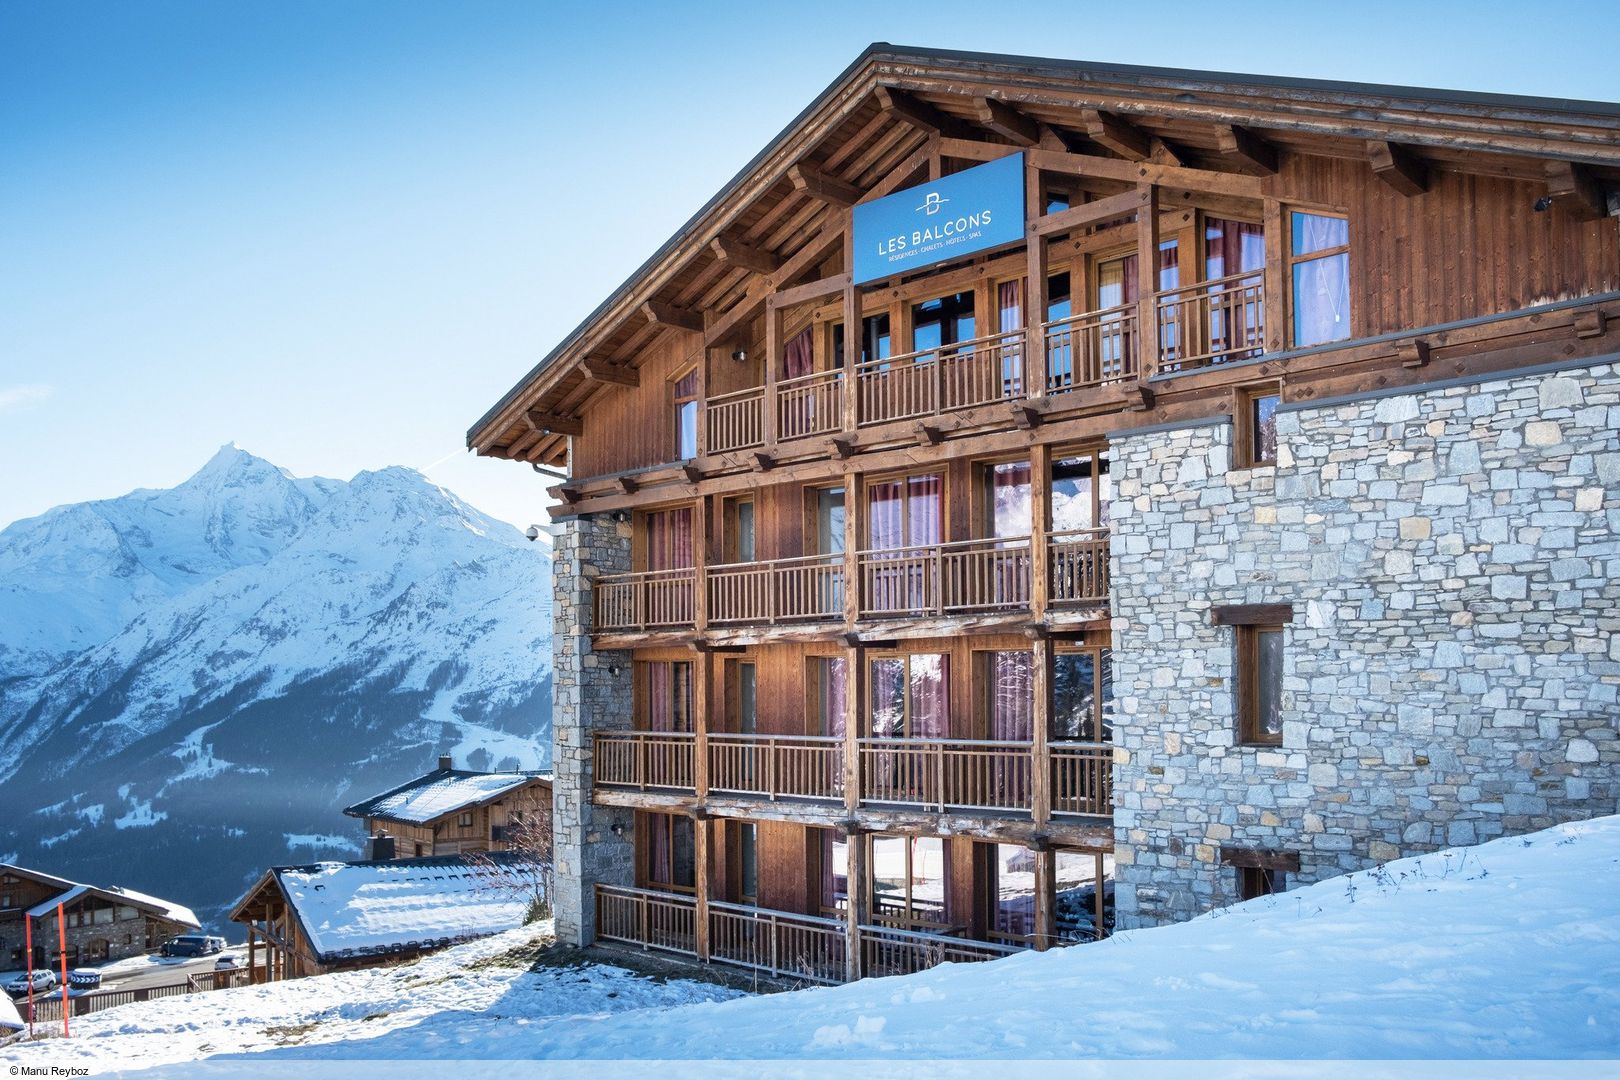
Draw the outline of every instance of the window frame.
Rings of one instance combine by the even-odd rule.
[[[673,428],[675,461],[690,460],[702,455],[704,450],[702,437],[703,391],[703,380],[698,365],[692,364],[678,371],[667,382]],[[692,405],[692,430],[691,434],[693,454],[689,456],[683,453],[683,429],[682,418],[683,408],[688,404]],[[692,396],[681,396],[677,389],[680,383],[691,375],[697,375]]]
[[[1332,209],[1289,204],[1282,208],[1284,236],[1280,240],[1284,250],[1282,277],[1285,296],[1284,315],[1288,345],[1294,348],[1310,348],[1333,345],[1354,339],[1353,314],[1354,310],[1353,297],[1350,292],[1354,269],[1350,228],[1352,220],[1347,212]],[[1302,345],[1297,341],[1296,326],[1297,302],[1294,283],[1295,267],[1300,264],[1340,256],[1345,256],[1346,293],[1345,334],[1342,338]],[[1345,221],[1347,239],[1345,244],[1301,255],[1295,253],[1293,238],[1295,213]]]
[[[913,735],[913,677],[911,659],[920,656],[938,656],[941,660],[946,734],[944,738],[952,738],[957,725],[953,707],[954,702],[952,665],[953,653],[949,648],[937,651],[923,650],[908,652],[892,650],[872,651],[866,658],[866,684],[860,719],[860,738],[908,740],[929,737]],[[878,736],[873,733],[873,692],[876,685],[874,670],[878,663],[899,660],[903,664],[902,692],[902,716],[900,732],[890,736]]]
[[[1284,634],[1294,617],[1293,605],[1285,603],[1216,606],[1211,608],[1211,623],[1233,627],[1233,704],[1234,736],[1238,746],[1263,747],[1283,746],[1284,710],[1282,704],[1284,675],[1282,662],[1278,665],[1276,686],[1278,722],[1276,735],[1261,731],[1259,707],[1261,689],[1259,685],[1260,635],[1268,633]],[[1287,642],[1285,637],[1281,639],[1282,657],[1285,663]]]
[[[1275,467],[1278,463],[1275,453],[1268,459],[1259,458],[1259,428],[1256,416],[1257,403],[1263,398],[1277,397],[1279,409],[1282,404],[1282,387],[1279,382],[1241,387],[1234,390],[1233,407],[1234,445],[1239,457],[1230,467],[1235,470]]]

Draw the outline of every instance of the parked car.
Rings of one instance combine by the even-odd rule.
[[[236,956],[228,954],[219,957],[215,963],[215,971],[229,971],[236,970],[238,966],[238,962]]]
[[[32,972],[20,974],[6,983],[3,990],[15,997],[23,997],[32,992],[36,994],[52,990],[57,986],[57,979],[54,973],[46,968]]]
[[[223,937],[215,936],[208,936],[211,947],[210,951],[215,953],[223,951],[227,946],[227,942]]]
[[[166,957],[197,957],[206,956],[221,951],[223,945],[215,943],[223,940],[202,935],[182,935],[165,942],[161,948],[161,954]]]

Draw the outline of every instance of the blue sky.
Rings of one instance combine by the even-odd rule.
[[[57,504],[179,482],[229,440],[302,474],[341,476],[394,463],[419,467],[484,509],[519,524],[543,519],[545,482],[520,466],[471,458],[461,450],[464,430],[872,41],[1581,98],[1620,99],[1609,4],[1439,4],[1011,5],[987,3],[633,4],[299,2],[0,2],[0,526]]]

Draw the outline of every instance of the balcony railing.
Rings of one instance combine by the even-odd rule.
[[[594,590],[596,607],[594,627],[599,631],[643,630],[690,626],[694,619],[694,588],[697,571],[688,568],[602,576],[597,579]]]
[[[1033,754],[1029,742],[912,738],[870,737],[857,740],[861,766],[861,802],[921,808],[942,812],[953,810],[1028,811],[1033,807]]]
[[[1113,749],[1107,743],[1050,743],[1048,750],[1051,768],[1051,812],[1056,815],[1107,816],[1112,815],[1112,779]]]
[[[692,896],[644,889],[596,884],[596,938],[689,955],[696,955],[696,900]]]
[[[776,977],[828,984],[843,982],[848,976],[851,946],[848,926],[839,919],[799,914],[710,899],[707,903],[707,955],[701,957],[709,962],[762,972]],[[690,956],[700,956],[697,898],[676,892],[596,884],[595,893],[597,939]],[[1020,946],[865,923],[854,932],[866,976],[908,975],[940,964],[989,961],[1024,951]]]
[[[679,792],[695,792],[696,775],[694,770],[696,737],[693,733],[640,731],[610,732],[593,732],[594,748],[593,760],[595,783],[600,786],[632,789],[642,791],[657,790]]]
[[[1158,331],[1159,372],[1187,370],[1252,358],[1263,353],[1265,301],[1262,273],[1250,271],[1158,293],[1153,297]]]
[[[788,440],[840,431],[844,427],[843,406],[843,380],[841,371],[826,371],[813,373],[779,382],[776,388],[778,407],[778,439]]]
[[[1109,541],[1106,529],[1056,531],[1049,535],[1049,603],[1054,606],[1107,603],[1109,599]]]
[[[707,738],[710,794],[756,796],[769,799],[788,798],[843,800],[843,738],[836,736],[818,736],[712,733]]]
[[[857,368],[858,425],[867,426],[920,417],[1025,397],[1024,330],[1018,329],[939,347],[862,362]]]
[[[757,387],[709,398],[706,403],[707,448],[709,453],[720,453],[762,446],[765,441],[763,418],[764,387]]]
[[[989,539],[866,551],[857,555],[861,586],[859,612],[862,617],[935,616],[975,611],[1020,610],[1030,605],[1031,562],[1028,537]]]
[[[709,622],[714,625],[761,624],[796,621],[842,620],[844,597],[842,556],[811,556],[708,567]]]
[[[1081,314],[1044,324],[1047,391],[1052,394],[1093,387],[1134,377],[1138,374],[1138,322],[1136,305],[1132,304]]]
[[[802,915],[717,901],[709,902],[710,961],[764,972],[771,975],[825,983],[844,982],[847,973],[846,926],[841,921],[817,916]]]

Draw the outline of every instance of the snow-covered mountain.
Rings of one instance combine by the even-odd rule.
[[[340,806],[426,770],[442,752],[471,767],[544,768],[550,750],[550,550],[476,511],[415,471],[393,467],[343,481],[299,478],[229,445],[194,476],[175,488],[62,507],[0,531],[0,855],[68,876],[148,888],[216,913],[264,866],[356,851],[359,825],[339,815]]]

